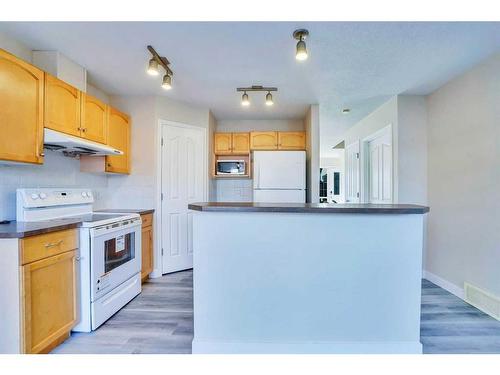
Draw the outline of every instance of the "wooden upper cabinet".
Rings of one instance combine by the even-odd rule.
[[[278,150],[306,150],[306,139],[305,132],[278,132]]]
[[[214,153],[217,155],[231,154],[232,152],[232,133],[215,133],[214,140]]]
[[[278,136],[276,131],[269,131],[265,132],[250,132],[250,150],[276,150],[278,146]]]
[[[43,116],[44,72],[37,68],[0,49],[0,127],[1,131],[0,142],[0,160],[42,164],[43,160]]]
[[[108,145],[125,153],[123,155],[115,156],[106,156],[106,162],[105,171],[108,172],[130,174],[130,135],[131,131],[130,126],[130,120],[129,116],[111,107],[109,108],[108,139]]]
[[[81,106],[80,91],[74,87],[46,73],[45,76],[45,117],[44,125],[48,128],[75,136],[81,136],[80,128]]]
[[[248,154],[250,151],[250,134],[248,133],[232,133],[232,153],[235,154]]]
[[[93,96],[81,92],[81,130],[80,134],[83,138],[100,143],[107,144],[108,126],[108,106]]]

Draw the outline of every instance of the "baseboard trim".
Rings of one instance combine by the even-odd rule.
[[[463,300],[465,300],[465,298],[464,289],[428,271],[424,270],[423,274],[423,278],[428,280],[458,297],[459,298]]]
[[[267,342],[235,341],[203,340],[194,338],[192,344],[192,353],[195,354],[422,354],[422,345],[419,341],[389,342],[385,341],[379,342],[291,342]]]

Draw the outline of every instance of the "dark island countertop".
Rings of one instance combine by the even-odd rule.
[[[429,207],[410,204],[332,204],[292,203],[274,203],[234,202],[203,202],[197,203],[189,204],[188,208],[192,210],[207,212],[264,212],[287,213],[323,213],[342,214],[346,213],[353,214],[423,214],[429,212]]]
[[[95,210],[95,212],[100,212],[119,213],[136,213],[141,215],[145,214],[154,213],[155,209],[117,209],[105,208],[107,209],[103,209]]]
[[[78,217],[67,218],[43,221],[31,222],[22,222],[12,221],[7,224],[0,224],[0,239],[5,238],[21,238],[43,234],[62,230],[71,229],[79,227],[83,219]]]

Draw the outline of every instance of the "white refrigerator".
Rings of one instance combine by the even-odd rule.
[[[306,155],[305,151],[255,151],[253,161],[253,202],[281,203],[304,203],[306,195],[305,193],[306,183]]]

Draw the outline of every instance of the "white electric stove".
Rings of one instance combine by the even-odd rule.
[[[141,292],[141,219],[139,214],[126,214],[96,213],[92,211],[93,195],[89,189],[44,188],[35,189],[18,189],[16,201],[17,221],[36,221],[61,220],[78,218],[82,221],[79,229],[78,284],[79,322],[73,329],[74,331],[89,332],[97,328],[132,299]]]

